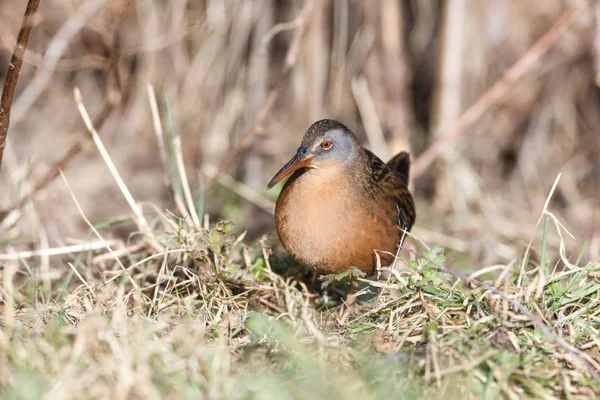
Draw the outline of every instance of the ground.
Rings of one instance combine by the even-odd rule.
[[[1,391],[6,399],[35,398],[45,395],[63,398],[420,398],[589,398],[600,391],[600,383],[596,379],[600,360],[597,343],[600,264],[575,260],[544,260],[536,267],[521,261],[484,270],[489,283],[449,271],[443,248],[421,245],[400,251],[397,264],[387,279],[368,280],[357,271],[339,276],[317,277],[280,253],[273,255],[267,241],[246,245],[242,237],[233,237],[230,223],[219,222],[204,230],[166,213],[158,214],[151,237],[132,239],[132,243],[105,243],[112,249],[72,252],[60,257],[69,268],[51,268],[55,273],[42,281],[24,258],[3,264],[3,291],[12,301],[3,302],[0,341]],[[524,306],[529,315],[514,306],[514,301]],[[548,218],[543,231],[553,225]]]

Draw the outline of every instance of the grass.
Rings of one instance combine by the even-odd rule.
[[[475,288],[439,270],[446,263],[443,248],[433,247],[411,262],[406,252],[401,253],[397,271],[384,280],[372,281],[354,274],[328,278],[326,288],[308,272],[280,256],[272,256],[266,241],[250,246],[231,234],[231,224],[222,221],[208,229],[196,230],[183,219],[160,212],[152,223],[154,236],[165,250],[159,253],[134,243],[113,249],[125,270],[106,252],[80,252],[53,263],[50,292],[45,293],[38,270],[29,259],[2,263],[2,326],[0,333],[0,392],[5,399],[52,397],[69,398],[290,398],[566,398],[589,398],[600,392],[600,383],[567,351],[552,341],[501,297],[484,288]],[[541,265],[522,268],[518,262],[496,269],[496,287],[534,313],[550,330],[570,344],[593,365],[598,367],[599,289],[600,265],[597,261],[565,268],[562,261],[553,262],[543,239]],[[356,291],[344,305],[341,297],[351,285]]]

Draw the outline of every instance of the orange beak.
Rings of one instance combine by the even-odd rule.
[[[302,168],[310,166],[311,162],[314,157],[314,155],[308,153],[308,149],[305,147],[300,147],[297,152],[295,156],[282,167],[267,185],[267,189],[270,189],[282,180],[289,176],[294,172]]]

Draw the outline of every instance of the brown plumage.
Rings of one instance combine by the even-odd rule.
[[[370,151],[361,147],[353,133],[341,123],[333,120],[322,120],[313,124],[305,134],[296,155],[277,173],[268,185],[269,189],[287,176],[292,175],[284,186],[277,201],[275,215],[277,232],[284,247],[292,257],[302,264],[325,274],[342,272],[353,266],[357,267],[368,274],[372,274],[376,265],[375,249],[378,251],[383,266],[394,260],[388,253],[394,254],[402,236],[401,226],[409,231],[415,220],[415,210],[412,197],[407,187],[410,162],[409,153],[403,152],[395,156],[386,164]]]

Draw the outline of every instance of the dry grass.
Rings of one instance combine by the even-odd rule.
[[[2,270],[1,389],[4,398],[58,397],[63,398],[352,398],[387,398],[390,393],[403,393],[405,397],[468,398],[496,397],[589,398],[600,389],[600,383],[592,377],[600,371],[598,348],[600,263],[545,259],[540,265],[526,267],[519,261],[478,271],[497,278],[489,282],[502,293],[474,287],[440,271],[446,263],[442,248],[435,247],[413,262],[401,255],[398,268],[384,281],[373,281],[349,276],[360,287],[351,305],[341,305],[339,294],[349,283],[341,276],[324,289],[283,257],[272,257],[266,243],[248,247],[240,237],[231,236],[229,224],[221,222],[208,229],[199,229],[172,215],[159,213],[153,222],[155,238],[165,249],[157,254],[134,238],[130,244],[112,245],[111,253],[84,250],[53,259],[53,265],[66,264],[71,268],[52,268],[49,292],[40,284],[44,277],[29,258],[4,262]],[[576,354],[589,362],[589,369],[563,347],[555,343],[526,316],[508,302],[508,298],[526,307],[546,328],[576,349]],[[544,239],[548,233],[548,218],[544,228]]]
[[[465,7],[437,0],[361,2],[351,0],[288,2],[250,0],[154,2],[80,0],[71,2],[41,2],[21,72],[0,180],[0,397],[5,398],[392,398],[590,398],[600,393],[599,317],[600,313],[599,147],[600,99],[598,88],[598,6],[585,1],[503,2],[482,0]],[[285,257],[272,233],[273,193],[263,191],[268,178],[297,146],[300,132],[319,117],[338,118],[353,128],[364,144],[383,156],[410,147],[416,161],[420,154],[445,154],[413,182],[419,217],[407,250],[401,251],[394,270],[383,270],[379,281],[352,272],[320,280]],[[23,14],[21,0],[0,3],[0,68],[8,64]],[[459,132],[451,143],[442,137],[444,132]],[[547,193],[561,172],[560,183]]]

